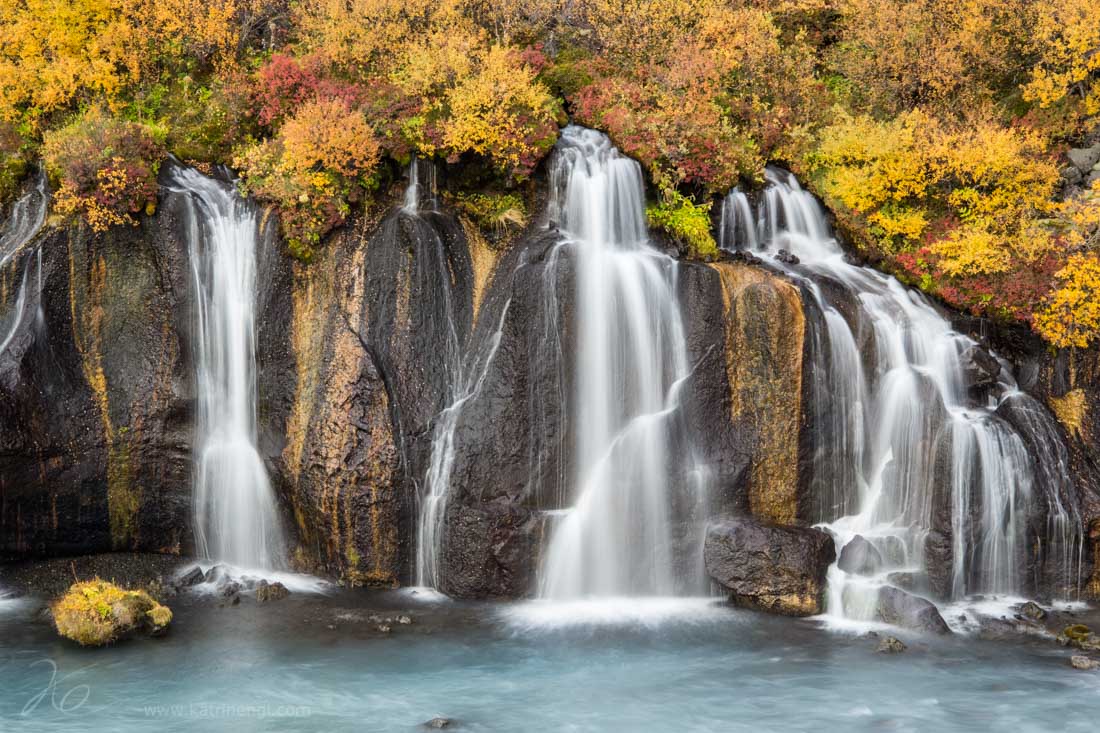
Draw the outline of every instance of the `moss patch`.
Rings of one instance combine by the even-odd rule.
[[[101,646],[119,640],[138,630],[154,633],[162,632],[172,620],[172,610],[156,602],[146,591],[130,591],[98,578],[88,581],[75,583],[50,609],[59,634],[84,646]]]

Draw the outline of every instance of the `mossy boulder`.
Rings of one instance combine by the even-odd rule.
[[[91,581],[77,582],[50,608],[59,634],[84,646],[102,646],[127,637],[137,632],[156,634],[163,632],[172,620],[172,610],[154,600],[146,591],[125,589],[97,578]]]

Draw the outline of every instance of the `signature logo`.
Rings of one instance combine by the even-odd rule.
[[[50,676],[45,688],[31,697],[24,706],[21,712],[21,716],[27,716],[33,713],[45,704],[62,713],[69,714],[73,713],[82,707],[90,699],[91,689],[88,684],[71,685],[65,682],[77,672],[59,676],[57,665],[52,659],[44,658],[31,663],[30,668],[41,667],[48,668]]]

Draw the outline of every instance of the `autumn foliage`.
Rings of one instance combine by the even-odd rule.
[[[165,151],[154,132],[139,124],[121,120],[99,110],[92,110],[66,126],[46,134],[42,152],[47,171],[58,186],[55,196],[55,204],[58,211],[65,214],[80,214],[94,231],[103,231],[117,224],[137,224],[136,215],[155,208],[157,190],[156,175]]]
[[[535,173],[567,119],[605,130],[623,151],[639,160],[651,181],[650,223],[684,244],[690,257],[714,257],[710,207],[728,188],[761,186],[765,164],[777,162],[793,170],[832,207],[844,232],[871,261],[952,305],[982,316],[1027,321],[1055,345],[1084,345],[1100,338],[1100,325],[1091,312],[1100,235],[1100,193],[1085,180],[1064,182],[1065,152],[1100,130],[1100,3],[1083,0],[527,0],[0,0],[0,194],[10,192],[36,155],[45,158],[58,187],[57,210],[81,216],[96,229],[129,222],[155,199],[155,167],[166,149],[185,160],[233,164],[243,189],[276,208],[292,253],[305,258],[356,209],[384,200],[415,156],[456,171],[449,198],[520,222],[519,206],[486,203],[524,200],[519,186]]]

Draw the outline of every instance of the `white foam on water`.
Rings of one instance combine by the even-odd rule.
[[[559,601],[546,599],[540,599],[512,604],[502,609],[499,614],[513,629],[525,631],[547,631],[576,628],[619,627],[633,627],[652,628],[674,624],[686,625],[725,622],[738,617],[741,613],[725,605],[722,599],[711,597],[608,597]]]
[[[215,567],[221,567],[225,570],[209,582],[203,582],[191,587],[195,592],[214,594],[227,581],[241,582],[250,580],[257,581],[264,580],[270,583],[280,583],[293,593],[324,595],[333,592],[334,586],[330,581],[310,575],[260,568],[250,568],[206,561],[185,565],[175,573],[176,577],[181,577],[196,566],[205,574]]]

